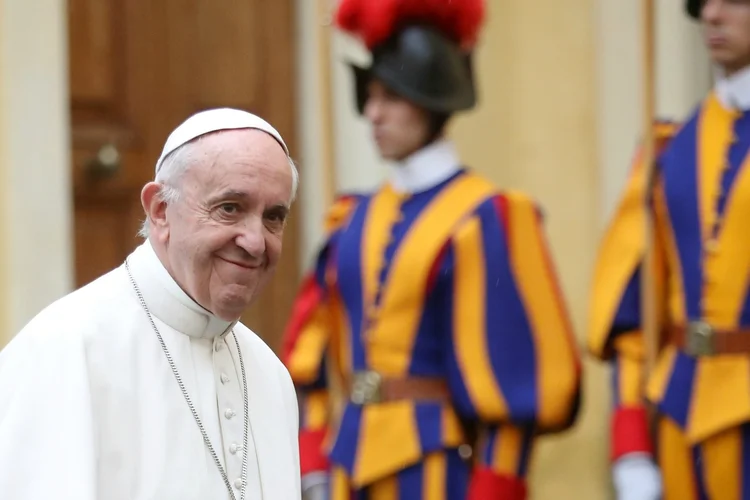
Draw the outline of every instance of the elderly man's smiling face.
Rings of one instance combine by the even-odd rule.
[[[152,225],[151,238],[171,275],[190,296],[205,308],[224,320],[236,320],[249,305],[272,274],[281,254],[283,232],[291,201],[293,180],[289,160],[279,143],[269,135],[259,130],[246,129],[217,132],[203,138],[195,146],[190,166],[178,181],[179,198],[169,205],[161,202],[158,196],[149,196],[147,184],[143,193],[144,206],[151,207]]]

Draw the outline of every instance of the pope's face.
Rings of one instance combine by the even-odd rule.
[[[274,270],[282,251],[282,238],[292,193],[292,175],[287,157],[281,146],[270,135],[258,130],[233,130],[207,136],[196,148],[198,153],[179,181],[180,199],[166,207],[164,224],[155,230],[166,251],[169,270],[181,287],[202,306],[224,320],[236,320],[255,298]]]
[[[701,18],[706,45],[714,62],[722,67],[730,74],[740,70],[750,64],[750,0],[705,0],[702,5]]]

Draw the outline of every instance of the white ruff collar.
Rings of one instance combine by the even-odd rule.
[[[187,295],[171,276],[159,259],[149,241],[147,240],[128,257],[128,263],[133,276],[152,315],[173,329],[191,337],[200,338],[213,338],[228,333],[238,321],[230,322],[220,319],[202,307]]]
[[[425,191],[448,179],[460,169],[460,161],[455,147],[451,141],[443,139],[435,142],[417,151],[402,161],[394,164],[389,165],[389,182],[396,191],[408,193],[415,193]]]
[[[750,109],[750,67],[748,67],[729,77],[725,77],[720,69],[716,71],[716,78],[715,91],[720,101],[725,108],[746,111]]]

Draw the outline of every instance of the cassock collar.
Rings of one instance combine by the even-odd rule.
[[[173,329],[191,337],[200,338],[213,338],[228,333],[238,321],[230,322],[220,319],[205,309],[188,296],[171,276],[162,263],[147,239],[128,258],[129,267],[137,284],[152,315]]]
[[[745,111],[750,110],[750,66],[740,71],[729,77],[725,77],[720,69],[716,71],[716,78],[715,91],[718,98],[724,107],[731,109]]]
[[[400,162],[389,165],[389,182],[396,191],[410,193],[425,191],[444,181],[456,173],[460,167],[460,161],[454,144],[449,140],[441,139],[419,150]]]

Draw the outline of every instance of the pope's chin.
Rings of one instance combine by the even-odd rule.
[[[233,321],[239,319],[241,315],[251,304],[257,292],[257,286],[235,285],[226,285],[218,292],[213,301],[213,307],[211,312],[216,316],[225,321]]]

